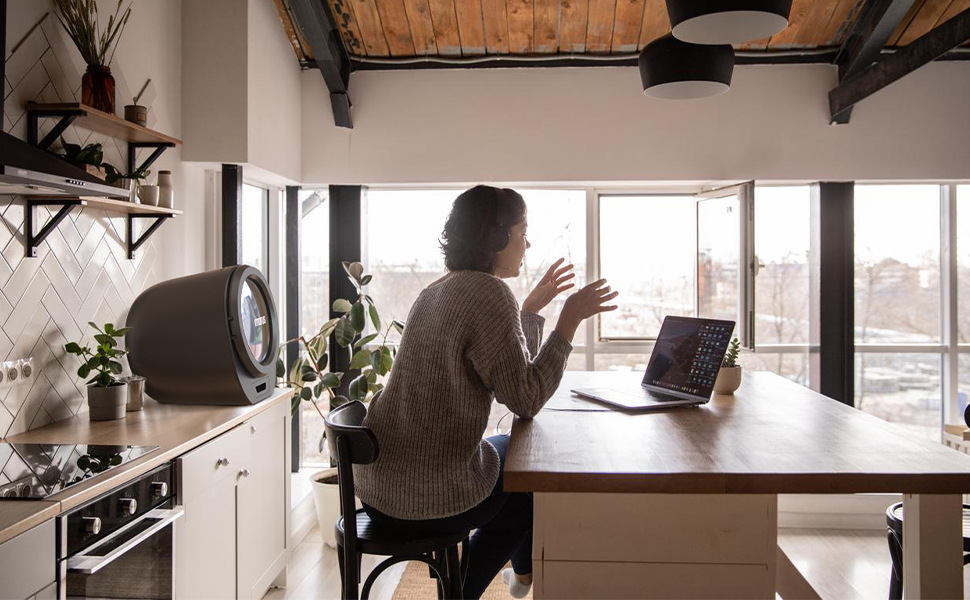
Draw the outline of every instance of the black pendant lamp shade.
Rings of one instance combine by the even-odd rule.
[[[665,99],[692,99],[718,95],[729,90],[734,68],[734,51],[730,45],[700,45],[683,42],[668,34],[650,43],[640,52],[638,63],[645,95]]]
[[[769,37],[787,28],[793,0],[666,0],[667,7],[673,35],[683,41],[698,44],[736,44]]]

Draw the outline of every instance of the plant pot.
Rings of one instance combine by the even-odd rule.
[[[126,413],[127,395],[127,386],[124,382],[106,387],[91,385],[87,386],[88,394],[88,403],[90,411],[90,419],[96,421],[123,419]]]
[[[85,165],[84,167],[87,173],[102,180],[102,181],[106,179],[106,169],[103,167],[96,167],[92,165]]]
[[[736,366],[734,367],[721,367],[715,381],[713,391],[717,394],[731,394],[738,389],[742,381],[742,366]]]
[[[82,78],[82,103],[104,112],[115,115],[115,82],[109,67],[97,65],[88,65],[87,69]]]
[[[330,468],[311,474],[311,481],[318,522],[323,542],[332,549],[336,547],[335,535],[334,530],[336,522],[340,515],[340,501],[337,468]],[[356,500],[356,508],[361,509],[360,501]]]

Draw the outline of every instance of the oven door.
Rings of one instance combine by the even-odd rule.
[[[159,508],[151,510],[112,534],[60,561],[61,586],[59,594],[61,598],[142,598],[168,599],[173,597],[174,541],[174,521],[183,516],[184,510],[170,501]]]

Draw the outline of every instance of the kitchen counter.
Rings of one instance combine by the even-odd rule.
[[[169,461],[233,428],[281,402],[287,402],[294,392],[289,389],[278,389],[269,398],[254,406],[200,406],[161,404],[146,398],[144,411],[127,413],[126,419],[107,421],[90,421],[87,413],[7,438],[2,441],[24,443],[66,443],[159,446],[158,450],[53,495],[42,501],[0,501],[0,543],[60,513],[68,511]]]

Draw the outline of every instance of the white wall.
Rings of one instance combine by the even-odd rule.
[[[303,179],[305,183],[538,182],[687,180],[747,180],[939,179],[970,178],[970,121],[970,63],[936,63],[914,73],[858,105],[849,126],[829,126],[827,93],[835,84],[836,69],[822,65],[737,67],[731,92],[712,99],[672,102],[643,97],[637,68],[588,68],[355,72],[350,79],[354,130],[334,128],[327,90],[318,72],[303,72]]]

